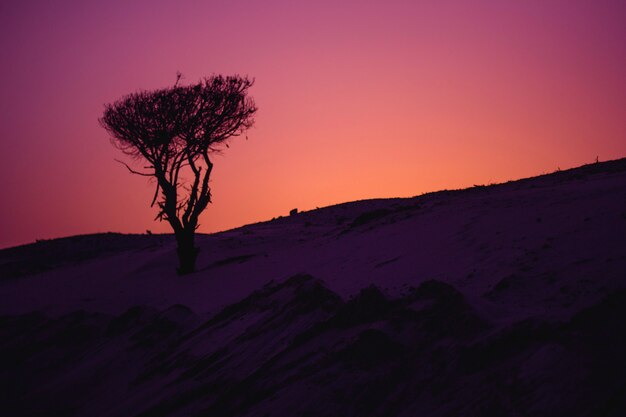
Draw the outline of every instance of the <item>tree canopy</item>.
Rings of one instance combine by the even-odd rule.
[[[211,201],[209,181],[213,165],[209,155],[224,149],[229,138],[241,135],[254,124],[254,116],[257,110],[254,100],[248,96],[248,91],[254,82],[246,77],[214,75],[190,85],[180,85],[180,73],[173,87],[132,93],[111,104],[107,104],[100,123],[110,134],[113,144],[127,155],[136,160],[144,160],[148,163],[142,170],[138,170],[123,162],[131,173],[156,178],[156,189],[152,203],[159,206],[158,220],[168,220],[179,240],[179,255],[181,246],[180,237],[191,234],[191,241],[198,224],[198,217]],[[183,180],[185,170],[191,179],[188,183]]]

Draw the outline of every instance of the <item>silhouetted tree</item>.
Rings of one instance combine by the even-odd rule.
[[[160,209],[156,219],[168,221],[174,232],[178,244],[179,274],[194,272],[198,250],[195,246],[194,239],[199,216],[211,201],[211,193],[209,181],[213,165],[209,155],[221,151],[229,138],[240,135],[253,125],[256,107],[252,98],[248,97],[248,91],[254,82],[245,77],[217,75],[205,78],[195,84],[183,86],[179,84],[181,77],[178,73],[175,86],[151,91],[142,91],[130,94],[112,104],[107,104],[100,123],[109,133],[113,144],[133,159],[148,161],[143,171],[135,170],[122,161],[131,173],[156,178],[156,188],[151,207],[156,203]]]

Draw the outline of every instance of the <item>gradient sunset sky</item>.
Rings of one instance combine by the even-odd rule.
[[[626,0],[346,1],[25,1],[3,2],[0,6],[2,151],[0,155],[0,248],[41,239],[95,232],[169,232],[168,224],[153,221],[157,209],[148,207],[155,188],[145,178],[131,175],[113,159],[122,157],[98,123],[105,104],[133,91],[171,86],[180,70],[188,83],[214,73],[247,75],[257,80],[251,92],[259,108],[256,126],[248,132],[249,139],[235,138],[223,156],[216,156],[212,184],[214,201],[202,216],[200,232],[218,231],[286,214],[293,208],[304,210],[357,199],[403,196],[527,177],[592,162],[626,157]]]

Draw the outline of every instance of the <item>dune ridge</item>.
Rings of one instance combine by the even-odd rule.
[[[175,276],[175,244],[170,236],[103,234],[65,238],[0,250],[0,372],[2,383],[0,407],[13,415],[98,416],[296,416],[451,416],[455,415],[614,416],[625,415],[626,338],[623,329],[626,306],[626,158],[502,184],[439,192],[407,199],[369,200],[326,207],[199,238],[199,272],[185,277]]]

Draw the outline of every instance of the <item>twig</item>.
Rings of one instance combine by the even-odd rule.
[[[148,173],[144,173],[133,170],[129,165],[122,161],[117,159],[114,160],[124,165],[129,171],[130,172],[134,174],[148,177],[152,177],[155,175]]]

